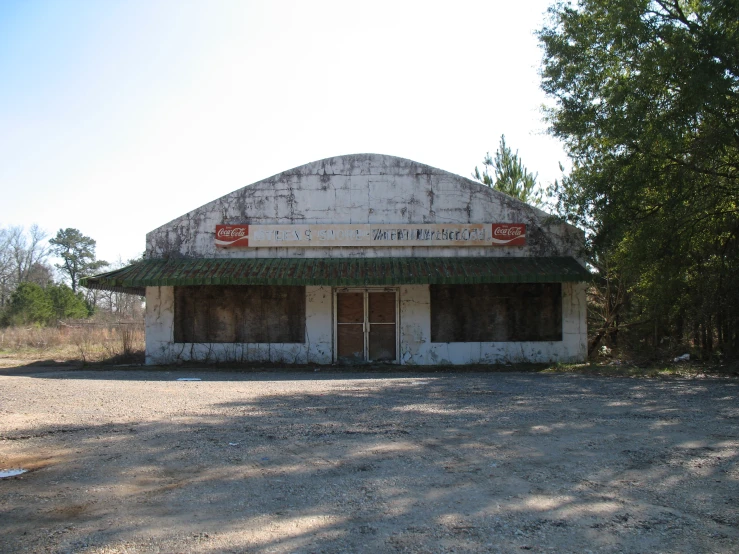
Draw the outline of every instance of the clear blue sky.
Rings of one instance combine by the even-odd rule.
[[[559,177],[558,162],[567,162],[560,144],[546,135],[540,109],[545,99],[539,88],[538,72],[541,55],[533,31],[541,26],[549,0],[457,2],[409,1],[302,1],[150,0],[62,1],[0,0],[0,226],[38,224],[52,235],[60,228],[75,227],[98,241],[98,256],[109,261],[132,258],[143,251],[146,232],[219,196],[292,167],[330,156],[366,152],[402,156],[468,177],[487,152],[496,150],[501,133],[544,184]]]

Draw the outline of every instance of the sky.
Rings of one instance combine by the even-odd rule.
[[[541,108],[547,101],[538,84],[541,53],[534,32],[542,26],[550,0],[425,1],[139,0],[0,0],[0,227],[38,223],[51,237],[61,228],[73,227],[96,240],[98,258],[113,262],[138,257],[144,250],[146,233],[191,210],[235,190],[291,168],[331,156],[359,153],[380,153],[407,158],[467,177],[489,152],[497,150],[501,134],[545,186],[560,176],[559,163],[568,164],[560,142],[547,134]]]

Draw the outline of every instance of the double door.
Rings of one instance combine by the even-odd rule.
[[[397,289],[340,289],[335,291],[335,357],[337,361],[353,362],[372,361],[397,361],[398,343],[397,330],[398,308]]]

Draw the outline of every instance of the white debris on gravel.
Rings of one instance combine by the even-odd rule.
[[[0,479],[12,477],[23,474],[27,472],[27,470],[21,469],[12,469],[8,470],[0,470]]]

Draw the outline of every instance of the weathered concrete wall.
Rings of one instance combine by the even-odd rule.
[[[146,364],[169,362],[171,354],[170,348],[174,339],[174,287],[146,287],[146,311],[145,316]]]
[[[332,294],[330,287],[306,287],[306,343],[235,344],[213,343],[173,343],[174,335],[174,287],[148,287],[146,292],[146,364],[166,364],[194,360],[209,362],[229,361],[244,362],[267,362],[301,364],[309,363],[324,364],[331,363],[333,338],[332,317],[333,317]]]
[[[579,256],[583,241],[582,232],[572,226],[556,222],[546,213],[474,181],[438,169],[401,158],[372,154],[360,154],[325,159],[290,170],[245,187],[194,210],[149,233],[147,237],[146,256],[151,258],[182,257],[343,257],[428,256]],[[527,245],[518,247],[396,247],[374,248],[338,247],[328,248],[283,248],[217,249],[214,244],[215,226],[219,224],[303,224],[358,223],[414,224],[429,223],[494,223],[527,223]]]
[[[428,285],[405,285],[399,287],[399,305],[400,364],[412,365],[542,362],[578,362],[586,358],[586,313],[584,284],[562,283],[563,341],[431,343],[430,297]],[[174,333],[174,287],[147,287],[146,340],[146,364],[164,364],[192,360],[208,362],[225,361],[332,364],[333,334],[333,295],[330,287],[306,287],[306,342],[302,344],[172,344]]]
[[[584,360],[587,354],[586,329],[585,284],[562,283],[563,341],[517,342],[477,342],[431,343],[430,293],[427,285],[400,286],[400,353],[401,363],[418,365],[537,362],[576,362]]]
[[[580,260],[584,237],[578,228],[559,223],[546,213],[471,180],[409,160],[373,154],[362,154],[325,159],[295,168],[243,188],[196,209],[147,234],[147,258],[189,257],[194,258],[364,257],[573,256]],[[409,224],[442,223],[497,223],[527,223],[527,245],[515,247],[422,247],[244,248],[220,249],[215,248],[215,225],[220,224],[299,224],[358,223]],[[563,341],[546,342],[431,343],[429,286],[400,286],[400,362],[405,364],[468,363],[493,363],[525,361],[578,361],[586,358],[585,285],[563,283]],[[147,288],[147,363],[166,363],[182,359],[290,362],[295,363],[331,363],[333,352],[333,297],[330,287],[308,287],[306,291],[306,344],[173,344],[173,292],[171,287]]]

